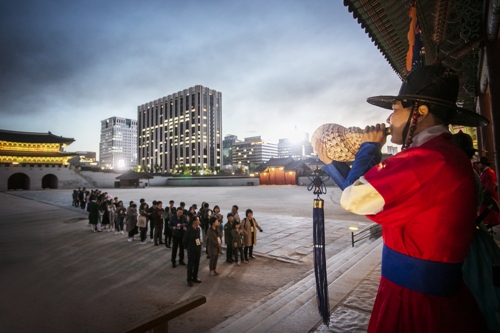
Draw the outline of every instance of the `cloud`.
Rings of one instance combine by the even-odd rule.
[[[68,148],[74,150],[98,150],[100,120],[113,116],[136,118],[137,106],[198,84],[221,91],[223,95],[223,134],[236,134],[241,138],[260,134],[266,138],[276,140],[294,131],[295,126],[310,133],[322,123],[331,122],[360,126],[385,120],[386,113],[365,103],[367,96],[397,92],[399,80],[361,28],[340,2],[323,0],[314,2],[292,1],[226,1],[212,3],[201,1],[166,2],[100,1],[73,2],[61,1],[17,1],[0,5],[0,44],[4,50],[0,64],[0,90],[2,127],[15,130],[52,132],[58,135],[73,136],[77,141]]]

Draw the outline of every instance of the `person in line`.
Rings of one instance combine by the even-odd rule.
[[[115,231],[116,212],[116,207],[114,203],[113,199],[112,199],[108,201],[108,210],[110,225],[110,227],[108,231],[109,232]]]
[[[104,225],[104,229],[107,229],[107,232],[109,232],[110,224],[110,219],[107,200],[105,196],[101,196],[100,199],[100,211],[101,223],[103,227]]]
[[[253,211],[250,209],[246,209],[246,216],[241,223],[243,231],[245,229],[244,246],[244,251],[245,261],[249,262],[248,261],[250,257],[250,259],[256,259],[253,255],[253,249],[254,245],[257,245],[257,235],[256,230],[257,228],[260,232],[264,232],[260,226],[253,216]]]
[[[124,225],[124,221],[126,214],[127,209],[123,206],[123,202],[122,201],[118,201],[118,205],[116,209],[116,211],[115,234],[122,234],[124,233],[123,229]]]
[[[73,190],[72,197],[72,205],[73,207],[77,207],[78,203],[78,192],[77,190]]]
[[[377,96],[368,98],[369,104],[393,110],[387,121],[391,130],[391,143],[403,145],[404,150],[381,162],[381,148],[386,142],[384,123],[366,127],[362,136],[362,143],[351,168],[343,169],[342,165],[328,158],[324,142],[318,141],[314,147],[319,157],[326,164],[323,168],[343,191],[340,200],[342,208],[356,214],[365,215],[375,222],[381,224],[383,241],[381,279],[368,328],[368,333],[399,332],[426,332],[431,333],[446,332],[463,333],[488,332],[486,323],[473,296],[463,281],[462,267],[474,234],[478,194],[474,174],[468,159],[459,146],[452,142],[452,136],[448,129],[449,124],[478,127],[486,125],[488,121],[476,113],[459,107],[456,103],[459,90],[459,78],[453,71],[438,64],[413,69],[402,85],[398,96]]]
[[[149,217],[148,218],[149,232],[150,242],[153,243],[154,241],[154,236],[155,232],[154,229],[155,227],[153,217],[153,210],[156,209],[157,202],[155,199],[152,203],[152,204],[148,209],[148,213],[150,213]]]
[[[220,253],[221,245],[221,239],[219,231],[219,222],[216,216],[212,216],[210,219],[210,227],[207,233],[207,238],[209,246],[208,247],[208,253],[210,257],[209,266],[211,276],[215,276],[220,274],[216,271],[217,265],[218,257]]]
[[[245,232],[241,227],[241,226],[240,222],[236,221],[234,221],[233,228],[231,231],[233,247],[234,263],[234,264],[239,266],[241,265],[239,261],[238,260],[238,256],[240,257],[240,261],[243,262],[247,263],[249,262],[244,260],[243,247],[243,240],[245,233]]]
[[[148,219],[150,214],[148,205],[145,201],[140,204],[139,211],[139,215],[144,217]],[[147,244],[147,232],[148,228],[147,225],[144,227],[138,227],[140,234],[140,239],[141,243],[139,243],[143,245]]]
[[[86,205],[85,194],[86,194],[85,187],[83,187],[83,188],[79,193],[78,200],[79,198],[80,207],[83,211],[84,210]]]
[[[95,201],[91,201],[87,206],[87,210],[89,213],[88,217],[89,219],[89,223],[91,227],[93,232],[101,232],[100,226],[98,222],[99,212],[99,206]]]
[[[200,223],[199,218],[194,215],[192,222],[188,227],[183,237],[183,244],[187,251],[188,260],[187,267],[187,283],[189,287],[193,287],[193,282],[198,283],[202,282],[198,277],[199,263],[200,263],[202,243],[200,238],[201,234],[201,231],[199,227]]]
[[[173,240],[171,257],[172,267],[175,268],[176,266],[176,262],[177,252],[179,252],[179,265],[186,265],[184,261],[184,251],[183,238],[184,234],[187,229],[186,217],[184,216],[182,207],[178,207],[176,213],[171,215],[169,225],[172,231],[172,238]]]
[[[241,221],[240,217],[238,213],[239,207],[237,205],[233,205],[231,211],[232,215],[233,213],[234,221],[241,223]]]
[[[163,215],[165,211],[162,207],[162,201],[157,201],[152,213],[153,224],[155,229],[154,236],[154,245],[156,246],[165,244],[162,242],[163,222]]]
[[[229,263],[233,263],[233,239],[232,231],[233,227],[234,217],[232,213],[228,213],[227,216],[227,222],[224,226],[224,241],[226,245],[226,262]]]
[[[219,232],[219,236],[223,239],[224,233],[223,215],[220,212],[220,207],[217,205],[215,205],[213,209],[213,217],[214,215],[217,219],[219,223],[218,228]],[[224,252],[221,247],[220,254],[224,254]]]
[[[169,226],[170,216],[176,212],[176,208],[174,206],[174,200],[170,200],[169,203],[169,207],[166,208],[164,214],[165,228],[164,226],[165,246],[167,248],[171,248],[172,238],[172,231]]]
[[[203,241],[206,249],[206,253],[208,256],[208,250],[207,233],[209,226],[209,221],[212,214],[212,210],[209,207],[209,203],[204,202],[201,210],[200,211],[200,216],[201,226],[203,234]]]
[[[138,212],[137,211],[137,206],[132,200],[127,210],[126,218],[127,222],[127,230],[129,230],[128,235],[128,242],[132,242],[133,241],[136,234],[138,234],[137,221]]]

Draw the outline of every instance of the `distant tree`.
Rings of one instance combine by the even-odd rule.
[[[182,174],[185,175],[191,175],[191,171],[189,167],[185,166],[184,165],[181,169]]]
[[[249,167],[249,172],[253,172],[257,167],[259,165],[254,164],[256,163],[250,162]]]
[[[155,162],[154,169],[156,173],[160,173],[162,168],[161,165],[160,166],[157,162],[156,164]]]
[[[234,173],[238,175],[242,175],[246,174],[246,170],[245,168],[241,166],[241,167],[236,168],[234,171]]]

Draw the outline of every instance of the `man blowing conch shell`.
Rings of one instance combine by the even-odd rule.
[[[474,298],[462,280],[461,267],[467,255],[474,231],[477,202],[477,192],[473,170],[467,157],[453,141],[447,125],[484,126],[489,122],[475,113],[456,106],[459,84],[456,74],[440,65],[432,65],[418,68],[409,74],[406,81],[402,85],[398,96],[379,96],[368,98],[370,104],[393,110],[387,120],[392,133],[391,142],[404,145],[401,152],[381,162],[381,147],[386,143],[385,124],[366,127],[362,136],[362,143],[351,168],[328,157],[325,142],[318,140],[315,145],[316,152],[325,164],[324,169],[343,191],[340,205],[348,211],[366,216],[375,222],[381,224],[384,243],[380,284],[369,325],[368,332],[403,332],[407,333],[434,332],[488,332],[485,321]]]

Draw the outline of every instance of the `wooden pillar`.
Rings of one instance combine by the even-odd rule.
[[[493,138],[492,123],[490,107],[490,96],[489,91],[487,88],[485,93],[479,96],[479,101],[480,111],[481,115],[490,121],[490,125],[483,127],[479,127],[477,132],[478,136],[478,144],[479,156],[488,156],[492,161],[494,148],[493,147]]]
[[[493,136],[493,159],[492,159],[497,175],[500,175],[500,166],[498,153],[498,149],[500,149],[500,40],[497,40],[487,43],[486,47],[486,51],[488,71],[489,86],[490,106],[491,124]]]

